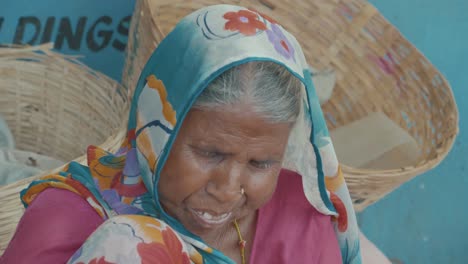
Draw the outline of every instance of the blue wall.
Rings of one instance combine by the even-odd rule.
[[[464,88],[468,80],[467,68],[465,64],[468,60],[468,0],[370,0],[374,5],[417,47],[444,73],[452,85],[456,99],[459,105],[460,119],[460,134],[452,151],[445,161],[436,169],[418,177],[391,194],[359,215],[359,220],[363,230],[389,257],[398,259],[405,263],[417,264],[421,263],[468,263],[468,179],[466,172],[468,164],[468,134],[466,133],[468,117],[468,90]],[[83,55],[82,61],[119,81],[125,57],[118,44],[126,42],[125,31],[128,27],[128,21],[124,19],[132,13],[134,1],[128,0],[90,0],[68,1],[49,0],[45,1],[12,0],[3,2],[0,11],[0,43],[11,43],[17,33],[21,32],[20,17],[37,17],[35,18],[23,18],[23,22],[28,21],[24,29],[23,40],[30,41],[39,30],[35,45],[48,38],[44,32],[51,32],[50,40],[56,42],[62,35],[72,33],[76,36],[80,36],[78,28],[84,33],[71,45],[65,41],[58,50],[65,53]],[[34,27],[32,20],[40,21],[40,29]],[[56,20],[50,25],[50,30],[46,30],[48,21]],[[67,27],[68,20],[71,27],[71,31]]]

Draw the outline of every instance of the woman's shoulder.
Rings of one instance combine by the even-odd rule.
[[[265,263],[271,261],[271,263],[341,263],[341,258],[338,243],[332,222],[331,217],[321,213],[310,204],[304,194],[302,184],[302,177],[295,172],[287,170],[282,170],[279,177],[277,188],[270,201],[259,210],[255,239],[252,257],[260,263]],[[261,252],[276,252],[273,256]],[[322,261],[325,257],[326,262]]]
[[[270,201],[260,209],[260,214],[268,218],[275,218],[275,223],[289,223],[293,222],[297,226],[302,226],[310,228],[311,226],[324,225],[331,225],[331,217],[321,213],[314,207],[308,201],[303,190],[302,179],[301,175],[293,171],[285,169],[282,169],[280,173],[276,189]]]
[[[296,172],[286,169],[282,169],[280,173],[276,189],[274,194],[269,202],[269,206],[274,207],[281,207],[281,210],[289,212],[291,214],[304,214],[317,220],[322,220],[326,219],[328,221],[330,220],[330,216],[324,215],[318,211],[315,207],[313,207],[307,199],[303,190],[302,176]]]
[[[30,214],[34,214],[37,219],[43,219],[47,222],[59,225],[75,226],[78,228],[86,228],[86,223],[91,223],[96,222],[101,223],[104,221],[83,197],[68,190],[55,188],[48,188],[38,194],[36,198],[31,203],[26,210],[23,218],[28,216]],[[90,226],[95,228],[98,226]]]
[[[5,263],[30,263],[27,261],[33,261],[43,263],[64,263],[77,250],[86,239],[103,221],[93,208],[80,196],[67,190],[49,188],[38,194],[26,210],[17,226],[14,236],[10,242],[0,262]],[[41,255],[40,261],[36,258]]]

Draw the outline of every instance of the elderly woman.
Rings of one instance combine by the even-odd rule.
[[[95,147],[88,148],[88,167],[72,162],[59,174],[45,177],[22,192],[21,197],[27,209],[19,225],[15,236],[2,259],[3,263],[157,263],[361,263],[358,234],[348,192],[332,146],[304,56],[296,40],[273,19],[255,11],[236,6],[220,5],[201,9],[184,18],[160,44],[143,69],[133,97],[126,140],[119,151],[113,154]]]

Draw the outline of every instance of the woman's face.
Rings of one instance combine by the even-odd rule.
[[[161,173],[158,189],[161,203],[167,213],[177,219],[189,230],[193,233],[200,236],[210,235],[226,225],[230,225],[234,219],[239,219],[254,212],[268,201],[274,192],[292,125],[288,123],[270,123],[263,119],[247,105],[237,104],[232,106],[207,110],[192,109],[184,121]],[[241,195],[241,188],[245,188],[245,194]]]

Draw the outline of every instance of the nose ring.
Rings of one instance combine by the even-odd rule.
[[[243,194],[244,196],[245,191],[244,188],[241,188],[240,192],[242,196]]]

